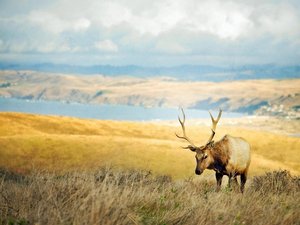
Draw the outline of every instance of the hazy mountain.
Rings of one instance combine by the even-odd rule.
[[[0,63],[0,69],[19,70],[31,70],[45,72],[79,74],[99,74],[111,76],[116,76],[125,75],[137,77],[148,77],[167,76],[176,78],[182,80],[214,81],[235,80],[260,79],[272,78],[277,79],[296,78],[300,77],[300,65],[288,66],[279,66],[270,64],[266,65],[250,65],[231,67],[226,67],[203,65],[185,65],[169,67],[145,67],[134,65],[119,66],[105,65],[80,66],[76,65],[56,64],[44,63],[46,64],[16,64]]]

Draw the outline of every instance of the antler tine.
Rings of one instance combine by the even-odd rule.
[[[185,123],[185,119],[186,119],[184,111],[182,107],[181,106],[181,110],[183,115],[183,123]],[[178,117],[179,119],[179,116]]]
[[[181,108],[181,109],[183,116],[183,120],[180,119],[180,116],[178,116],[179,123],[180,123],[182,128],[183,134],[183,136],[179,136],[176,132],[175,134],[178,138],[183,139],[187,141],[191,144],[192,147],[196,147],[193,143],[187,136],[185,130],[185,124],[184,126],[185,120],[185,114],[183,108]],[[188,147],[183,147],[186,148],[190,148]]]
[[[209,110],[209,112],[212,122],[212,128],[211,129],[215,131],[216,129],[217,124],[222,114],[222,110],[220,108],[219,113],[217,119],[215,120],[210,112]]]
[[[215,134],[216,126],[217,128],[217,123],[218,123],[220,119],[222,114],[222,110],[220,109],[219,108],[219,113],[217,119],[214,119],[211,113],[209,112],[212,122],[212,129],[211,127],[212,133],[207,143],[208,144],[212,141]]]

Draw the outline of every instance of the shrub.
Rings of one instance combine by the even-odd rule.
[[[257,176],[253,178],[252,187],[253,191],[259,191],[265,193],[274,193],[279,194],[284,193],[289,194],[292,192],[299,192],[300,190],[300,177],[294,177],[290,175],[289,171],[285,170],[278,170],[280,171],[267,172],[265,175],[261,176]]]

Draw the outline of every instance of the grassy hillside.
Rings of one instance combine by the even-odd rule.
[[[47,116],[13,113],[0,113],[0,166],[11,170],[23,172],[39,169],[44,169],[52,171],[81,170],[95,169],[107,165],[117,168],[128,168],[151,170],[154,174],[169,175],[175,178],[181,178],[194,176],[194,153],[179,148],[186,144],[175,137],[174,132],[181,132],[179,125],[160,125],[153,123],[122,122],[91,120],[54,116]],[[249,130],[245,128],[219,126],[217,132],[215,140],[217,140],[227,133],[232,135],[245,137],[250,143],[252,147],[252,161],[249,175],[254,175],[276,169],[287,169],[297,175],[300,171],[300,156],[298,152],[300,148],[300,139],[267,132]],[[207,141],[210,132],[208,127],[187,124],[187,132],[196,143],[203,144]],[[211,173],[207,172],[201,177],[211,177]]]

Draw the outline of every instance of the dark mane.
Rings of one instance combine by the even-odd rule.
[[[229,148],[228,147],[228,140],[227,136],[224,136],[221,140],[213,144],[215,145],[211,148],[211,153],[214,159],[214,166],[217,170],[221,170],[225,169],[226,165],[227,165],[230,158],[231,152]]]

